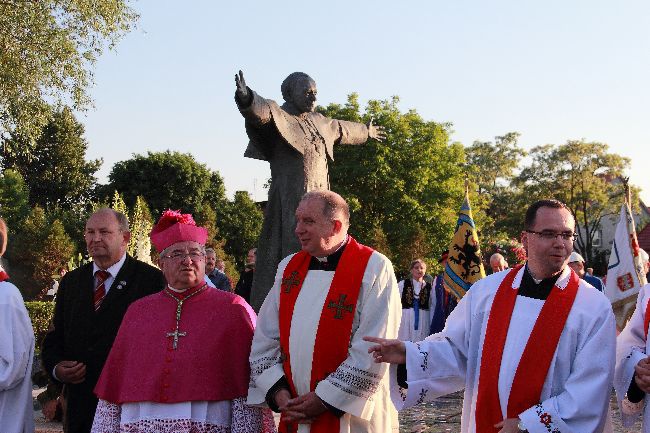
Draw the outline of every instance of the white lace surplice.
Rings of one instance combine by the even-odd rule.
[[[91,433],[255,433],[270,433],[276,431],[271,413],[267,410],[249,406],[245,404],[245,398],[240,398],[230,401],[208,402],[204,401],[167,404],[147,402],[114,404],[101,399],[98,404],[92,428]]]

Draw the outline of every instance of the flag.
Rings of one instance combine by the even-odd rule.
[[[459,215],[456,226],[455,232],[449,247],[449,253],[447,262],[444,272],[444,287],[458,299],[462,298],[474,282],[484,277],[485,275],[477,232],[470,207],[468,189],[466,184],[465,197]]]
[[[634,222],[628,203],[624,203],[621,208],[620,216],[611,250],[607,274],[605,293],[612,304],[619,329],[622,329],[635,307],[637,295],[641,287],[647,283],[644,272],[644,267],[639,251]]]

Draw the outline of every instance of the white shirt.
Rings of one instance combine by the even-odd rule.
[[[103,270],[109,273],[109,277],[105,281],[105,291],[107,296],[109,291],[116,276],[121,269],[125,261],[126,257],[126,252],[120,260],[106,269],[102,269],[93,261],[93,275],[95,279],[95,287],[96,289],[99,285],[98,279],[96,274],[98,270]]]

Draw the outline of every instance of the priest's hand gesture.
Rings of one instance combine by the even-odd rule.
[[[313,391],[288,401],[283,412],[285,414],[288,421],[296,422],[304,424],[313,422],[316,418],[327,410],[328,410],[321,399]]]
[[[290,392],[286,389],[281,389],[275,393],[274,397],[273,397],[278,408],[288,422],[297,422],[301,423],[310,422],[306,416],[300,412],[295,410],[288,407],[288,402],[291,401],[291,396]]]
[[[406,348],[404,342],[394,339],[387,339],[365,336],[363,340],[374,343],[377,343],[368,349],[368,353],[372,354],[376,363],[384,362],[394,364],[406,364]]]
[[[242,71],[240,69],[239,74],[235,74],[236,90],[235,94],[236,98],[241,104],[245,106],[250,105],[250,100],[251,96],[246,84]]]
[[[371,138],[381,142],[382,141],[386,138],[386,134],[384,129],[382,126],[374,125],[373,122],[374,118],[371,118],[367,125],[369,138]]]
[[[647,357],[638,362],[635,368],[635,374],[634,379],[637,385],[640,389],[646,393],[650,393],[650,357]]]
[[[519,430],[519,422],[520,422],[519,418],[510,418],[504,420],[494,426],[499,429],[501,429],[497,432],[502,433],[517,433],[523,430]]]

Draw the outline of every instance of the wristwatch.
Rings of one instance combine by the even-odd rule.
[[[527,433],[528,431],[525,427],[522,420],[519,420],[517,427],[520,433]]]

